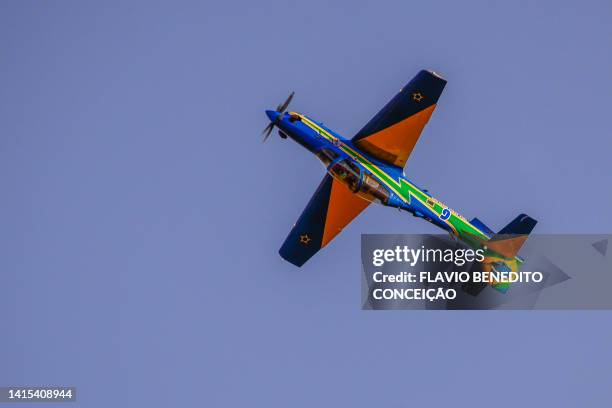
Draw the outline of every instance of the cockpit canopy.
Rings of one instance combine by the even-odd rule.
[[[357,164],[350,158],[341,158],[339,154],[332,150],[328,149],[321,149],[317,154],[320,160],[322,161],[330,175],[335,179],[346,185],[350,191],[358,195],[364,199],[373,202],[388,203],[390,195],[389,190],[380,183],[377,179],[361,166]]]

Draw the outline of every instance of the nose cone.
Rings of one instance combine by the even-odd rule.
[[[271,110],[267,110],[266,113],[271,122],[275,122],[279,116],[279,114],[277,111]]]

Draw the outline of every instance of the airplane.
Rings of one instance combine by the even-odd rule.
[[[350,140],[345,138],[307,115],[287,110],[294,92],[275,110],[266,110],[270,122],[263,132],[265,143],[275,126],[283,139],[290,138],[317,156],[326,168],[326,174],[278,252],[287,261],[300,267],[322,248],[329,244],[341,231],[372,202],[406,211],[447,231],[451,236],[473,248],[488,246],[489,253],[485,252],[491,269],[511,269],[516,271],[523,260],[516,255],[538,221],[522,213],[496,234],[477,218],[468,220],[407,178],[403,169],[424,128],[436,107],[447,81],[435,71],[422,70],[405,86]]]

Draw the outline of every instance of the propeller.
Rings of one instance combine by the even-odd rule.
[[[270,122],[266,127],[262,133],[263,137],[262,143],[266,141],[270,135],[274,127],[274,126],[278,124],[290,103],[293,97],[295,92],[291,92],[291,93],[283,103],[277,106],[276,111],[278,115],[275,120]]]

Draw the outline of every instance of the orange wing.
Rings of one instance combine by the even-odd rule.
[[[352,140],[356,147],[380,160],[403,168],[421,133],[435,109],[438,100],[447,82],[437,74],[432,72],[423,70],[406,85]]]
[[[301,266],[336,236],[369,205],[369,202],[352,193],[347,186],[335,180],[327,174],[290,232],[279,251],[280,256],[297,266]]]

